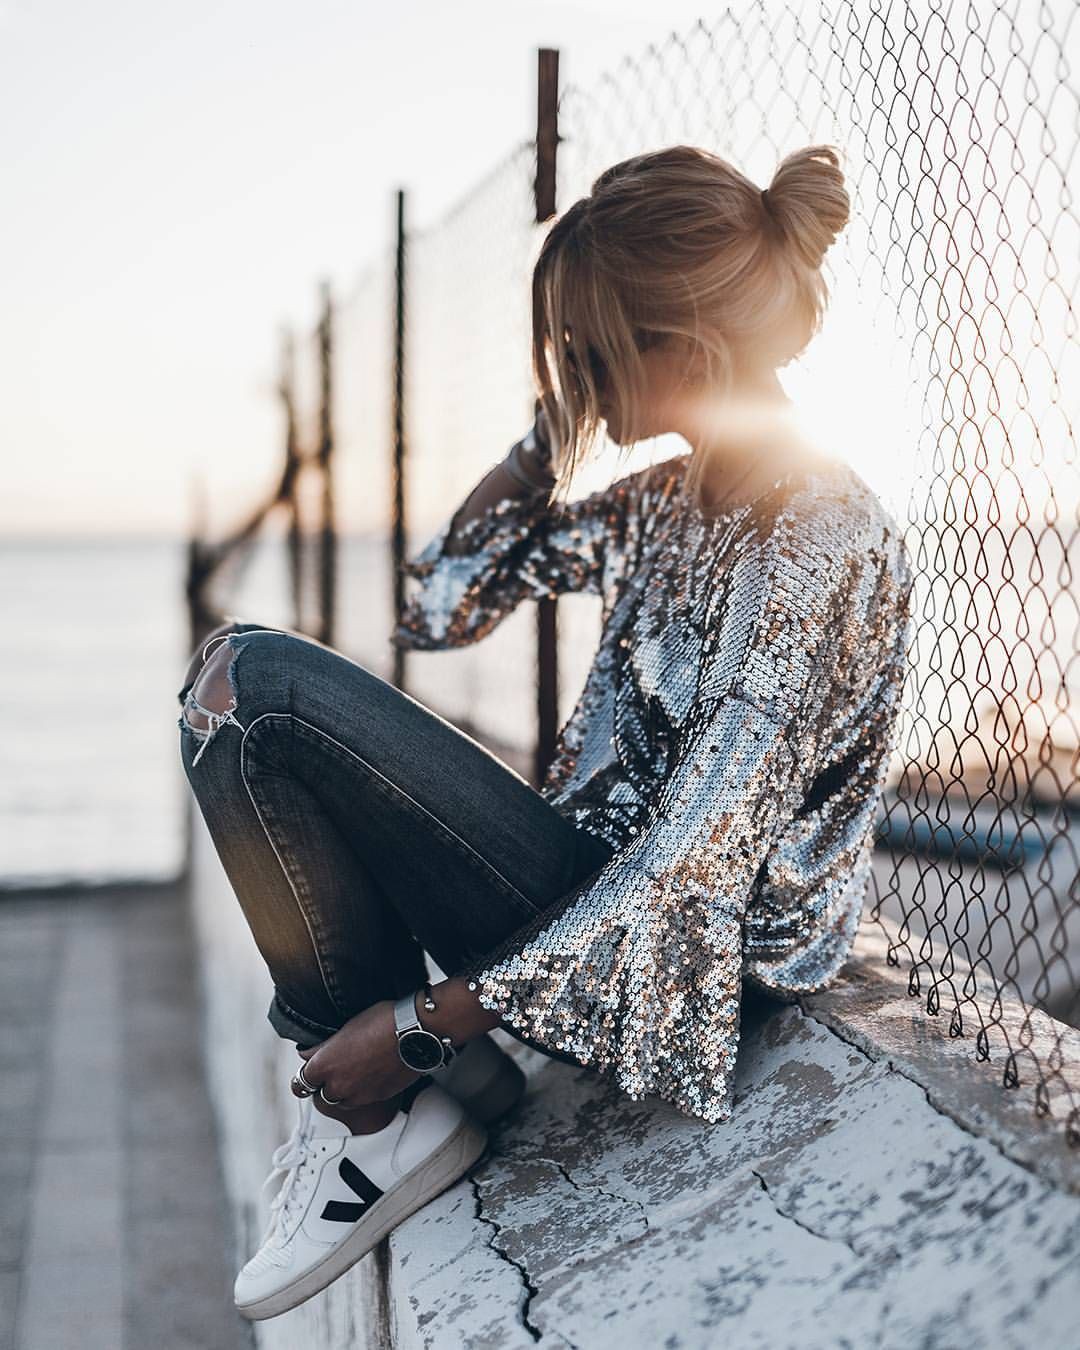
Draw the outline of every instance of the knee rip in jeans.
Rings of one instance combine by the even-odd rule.
[[[192,761],[192,766],[196,765],[213,737],[224,723],[229,722],[243,730],[243,726],[235,714],[239,699],[234,670],[236,655],[242,643],[241,636],[230,631],[211,641],[222,641],[222,646],[209,657],[187,693],[180,719],[201,743]]]

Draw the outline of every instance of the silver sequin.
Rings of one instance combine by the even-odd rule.
[[[788,473],[753,500],[711,517],[677,495],[688,453],[625,476],[560,511],[540,497],[502,499],[462,528],[469,551],[456,557],[443,553],[453,516],[404,569],[423,584],[408,602],[391,642],[420,650],[457,647],[482,639],[523,599],[586,591],[603,599],[603,634],[578,705],[565,725],[541,791],[555,807],[614,846],[614,855],[599,872],[462,971],[482,1004],[540,1046],[556,1048],[609,1075],[633,1099],[655,1094],[710,1123],[730,1118],[743,980],[782,999],[820,989],[837,974],[851,950],[868,882],[874,818],[892,750],[910,635],[911,567],[897,524],[862,478],[843,462],[819,459]]]

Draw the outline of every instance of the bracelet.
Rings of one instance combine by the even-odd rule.
[[[425,1011],[432,1012],[437,1010],[437,1005],[434,997],[432,984],[429,980],[425,980],[421,987],[424,995],[423,1004]],[[430,1034],[437,1035],[445,1045],[448,1059],[459,1052],[461,1046],[455,1047],[451,1036],[433,1032]],[[415,992],[414,994],[414,1012],[415,1010]],[[419,1022],[419,1014],[416,1018]]]

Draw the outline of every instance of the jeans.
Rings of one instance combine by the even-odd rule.
[[[429,708],[352,659],[296,632],[236,621],[220,639],[232,649],[227,670],[233,705],[219,714],[197,703],[189,680],[178,692],[182,765],[220,859],[275,986],[267,1017],[276,1032],[306,1048],[317,1044],[370,1004],[415,990],[428,978],[425,950],[450,977],[467,961],[492,949],[528,919],[598,871],[612,854],[611,845],[566,818],[510,766]],[[551,1057],[581,1066],[572,1056],[536,1043],[511,1026],[499,1023],[510,1035]],[[187,721],[189,708],[201,711],[209,727]]]

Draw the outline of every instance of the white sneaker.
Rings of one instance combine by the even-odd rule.
[[[237,1275],[234,1287],[235,1307],[249,1320],[274,1317],[317,1294],[378,1244],[391,1229],[461,1177],[485,1151],[488,1132],[449,1094],[431,1079],[406,1095],[406,1103],[385,1127],[370,1134],[351,1134],[346,1124],[313,1108],[312,1097],[298,1098],[298,1118],[292,1136],[275,1151],[264,1188],[283,1172],[284,1180],[271,1203],[269,1221],[258,1250]]]

